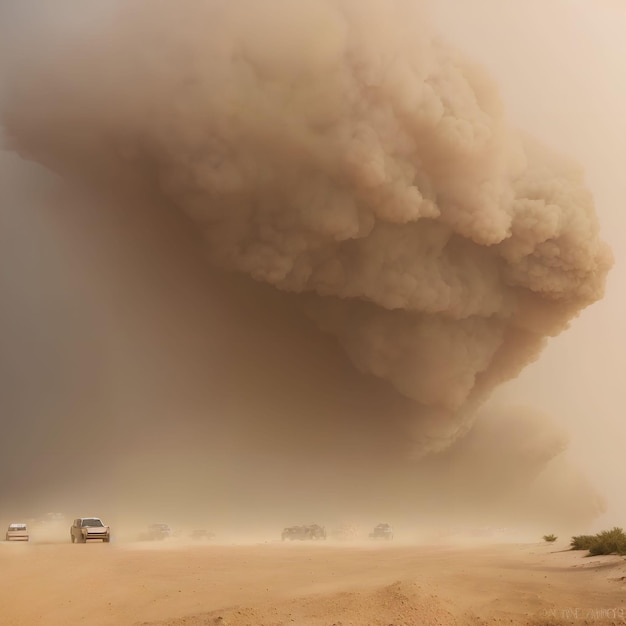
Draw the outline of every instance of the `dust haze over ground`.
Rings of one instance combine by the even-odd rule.
[[[248,528],[312,520],[393,518],[407,525],[438,522],[588,524],[603,508],[602,498],[563,457],[568,438],[534,409],[490,409],[472,431],[477,412],[496,386],[518,375],[583,308],[601,298],[612,255],[600,238],[592,199],[579,166],[511,127],[494,83],[482,70],[431,33],[421,8],[402,1],[153,2],[72,4],[32,19],[23,3],[2,5],[16,27],[2,49],[2,120],[10,150],[1,160],[3,330],[1,412],[8,417],[0,463],[6,476],[2,496],[27,515],[36,510],[85,510]]]
[[[341,548],[303,543],[244,546],[200,546],[108,545],[19,545],[0,542],[0,597],[5,622],[17,626],[52,626],[89,623],[95,626],[247,626],[255,624],[326,626],[339,623],[349,626],[387,626],[391,624],[458,626],[514,625],[519,626],[553,626],[583,623],[605,626],[622,624],[626,618],[623,589],[626,564],[621,557],[584,558],[581,553],[564,550],[566,543],[548,544],[471,546],[462,549],[445,546],[348,546]]]

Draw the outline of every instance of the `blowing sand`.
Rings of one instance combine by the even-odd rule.
[[[280,626],[284,625],[359,626],[525,624],[626,624],[626,559],[617,556],[585,557],[585,553],[567,551],[566,544],[517,544],[454,546],[274,543],[246,545],[194,545],[163,542],[118,544],[0,544],[0,623],[4,626],[62,625],[87,624],[91,626],[160,625]]]

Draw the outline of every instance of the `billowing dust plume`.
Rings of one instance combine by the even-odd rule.
[[[469,429],[478,408],[496,385],[517,375],[580,310],[601,297],[612,255],[599,238],[593,203],[578,167],[509,127],[495,87],[481,71],[431,34],[417,3],[398,0],[209,0],[139,0],[116,5],[79,2],[44,13],[44,27],[2,39],[2,120],[10,147],[63,177],[69,188],[35,202],[26,193],[31,175],[20,177],[21,201],[7,191],[19,178],[6,169],[0,204],[12,234],[1,248],[7,259],[0,276],[7,299],[6,321],[16,332],[6,340],[0,363],[12,376],[0,395],[0,407],[14,417],[0,463],[6,470],[33,457],[19,483],[20,498],[32,483],[51,496],[46,506],[61,506],[54,482],[68,489],[67,507],[143,507],[157,518],[168,501],[171,510],[227,523],[253,509],[256,523],[270,524],[344,514],[375,521],[380,513],[412,522],[427,509],[432,518],[472,511],[475,523],[523,518],[590,521],[603,504],[565,459],[563,436],[530,413],[492,412],[458,445],[438,456],[409,463],[410,451],[442,450]],[[92,467],[88,485],[76,467]],[[531,483],[536,486],[534,497],[521,497]],[[45,246],[55,239],[61,259]]]
[[[592,198],[577,167],[508,127],[495,86],[481,71],[430,34],[413,3],[396,0],[287,0],[223,2],[150,0],[128,3],[96,27],[63,27],[15,65],[2,111],[12,143],[21,153],[65,174],[88,166],[90,175],[113,177],[123,168],[147,177],[202,230],[212,262],[294,294],[323,331],[335,337],[359,371],[381,378],[415,402],[421,425],[418,437],[438,448],[463,432],[466,418],[495,385],[514,376],[541,352],[546,337],[557,335],[580,310],[601,297],[611,255],[599,238]]]

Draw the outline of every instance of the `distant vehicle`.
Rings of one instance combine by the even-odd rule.
[[[212,532],[205,529],[198,529],[194,530],[190,533],[190,537],[195,540],[210,540],[215,537],[215,533]]]
[[[28,529],[26,524],[22,523],[13,523],[8,526],[6,533],[6,541],[29,541],[29,534]]]
[[[379,539],[392,540],[394,535],[392,525],[385,523],[380,523],[374,527],[373,531],[368,535],[373,539]]]
[[[168,524],[162,523],[154,523],[149,526],[147,530],[141,537],[145,540],[153,541],[163,540],[172,536],[172,530]]]
[[[110,542],[110,527],[106,525],[98,518],[91,517],[89,518],[79,518],[75,519],[70,529],[71,543],[85,543],[89,540],[97,539],[107,543]]]
[[[317,524],[312,524],[310,525],[299,525],[285,528],[281,534],[282,541],[288,540],[325,540],[327,535],[324,527]]]

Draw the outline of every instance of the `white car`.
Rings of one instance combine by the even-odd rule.
[[[89,540],[96,539],[109,543],[110,539],[110,527],[106,525],[98,518],[90,517],[92,518],[79,518],[75,519],[70,530],[71,543],[85,543]]]
[[[22,523],[13,523],[8,526],[6,534],[6,541],[29,541],[29,534],[28,529],[26,524]]]

